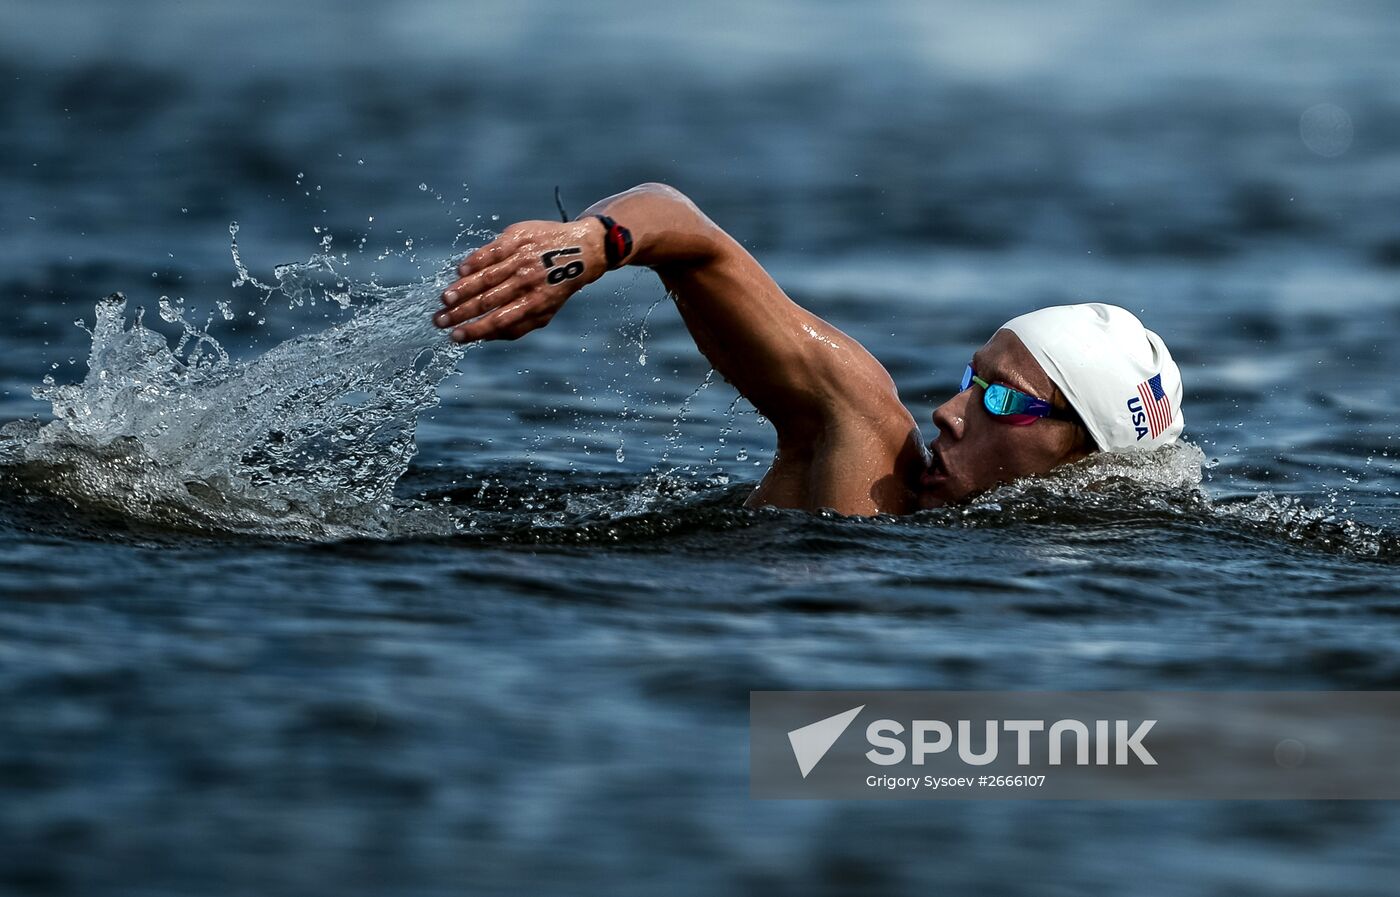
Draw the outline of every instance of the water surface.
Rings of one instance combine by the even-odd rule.
[[[1396,689],[1400,511],[1393,373],[1400,364],[1396,21],[1386,6],[1074,4],[1052,17],[1033,4],[927,13],[920,4],[727,6],[710,16],[662,7],[568,18],[551,4],[243,5],[237,16],[144,0],[111,12],[70,1],[24,12],[0,40],[0,419],[0,790],[0,874],[11,891],[47,893],[859,893],[973,890],[996,893],[1390,893],[1400,821],[1390,804],[782,804],[747,799],[747,692],[752,689]],[[1184,372],[1188,447],[1146,462],[1094,464],[913,519],[853,520],[741,508],[771,452],[771,430],[700,358],[651,274],[613,273],[527,340],[464,350],[447,345],[426,319],[448,262],[514,219],[551,216],[556,183],[572,209],[646,179],[675,183],[749,246],[797,299],[873,349],[923,427],[975,349],[1004,320],[1043,304],[1104,299],[1129,307],[1166,338]]]

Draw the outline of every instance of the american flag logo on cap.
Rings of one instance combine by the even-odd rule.
[[[1171,425],[1173,418],[1173,409],[1162,385],[1160,373],[1137,385],[1137,392],[1142,401],[1151,437],[1156,438]]]

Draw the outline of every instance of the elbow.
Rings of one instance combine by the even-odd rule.
[[[633,187],[628,193],[646,196],[651,200],[671,207],[685,216],[708,223],[708,219],[688,196],[675,187],[659,182],[646,182]]]
[[[714,262],[725,256],[736,243],[684,193],[672,186],[657,182],[647,182],[634,187],[633,191],[646,195],[661,209],[665,209],[661,217],[667,230],[678,248],[683,248],[673,261],[689,265]]]
[[[645,182],[632,188],[631,192],[644,193],[678,201],[690,203],[689,199],[679,190],[669,185],[658,182]]]

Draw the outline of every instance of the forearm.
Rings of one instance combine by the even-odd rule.
[[[664,184],[646,183],[599,201],[584,211],[579,219],[601,215],[610,217],[629,229],[633,240],[632,253],[624,260],[627,265],[647,267],[660,271],[671,267],[699,265],[714,261],[721,253],[726,235],[681,192]]]
[[[624,263],[655,269],[672,296],[698,348],[718,371],[780,428],[813,419],[835,390],[823,375],[829,350],[838,348],[832,337],[845,337],[793,302],[743,247],[714,223],[679,191],[661,184],[644,184],[596,203],[579,216],[606,215],[630,230],[634,249]]]

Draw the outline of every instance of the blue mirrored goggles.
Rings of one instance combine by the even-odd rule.
[[[959,392],[967,390],[973,383],[983,389],[983,404],[988,412],[1004,422],[1018,426],[1030,425],[1043,418],[1079,422],[1079,416],[1072,411],[1056,409],[1051,403],[999,383],[990,383],[977,376],[970,363],[964,373]]]

